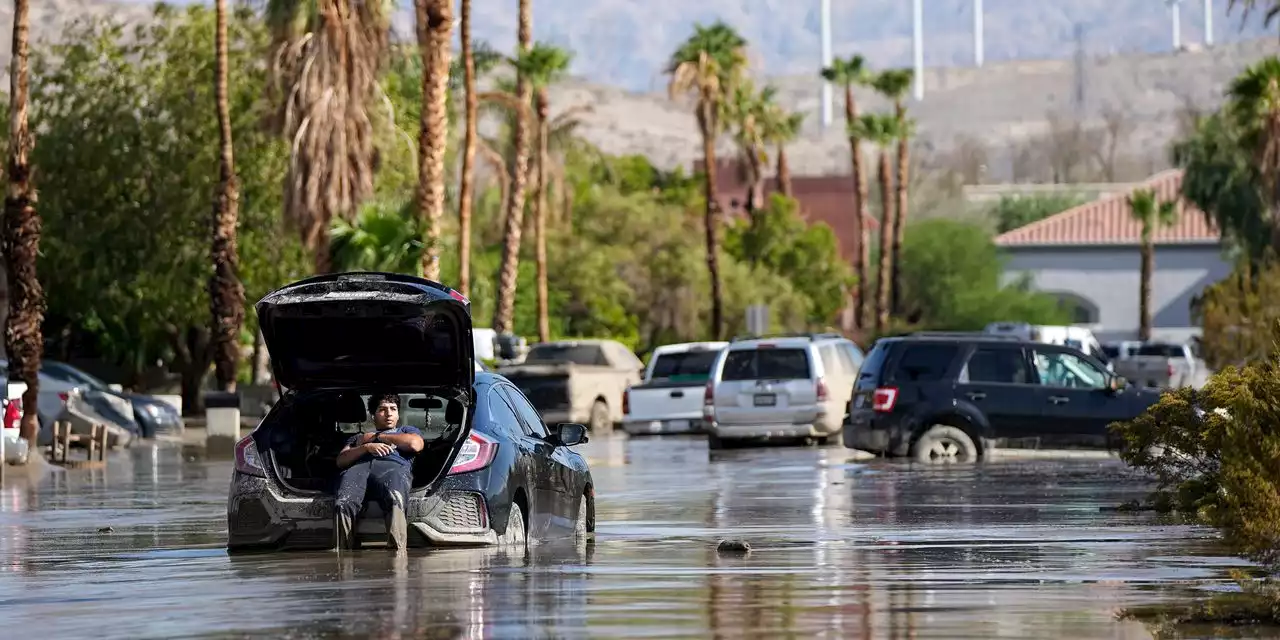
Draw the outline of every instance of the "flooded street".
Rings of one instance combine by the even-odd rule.
[[[1219,557],[1210,530],[1105,509],[1145,494],[1147,488],[1113,460],[1009,460],[972,467],[923,468],[884,462],[855,462],[845,448],[775,448],[709,453],[702,439],[596,440],[582,448],[593,464],[599,521],[594,545],[540,544],[523,557],[484,551],[414,551],[398,557],[378,548],[352,553],[294,553],[229,557],[225,552],[225,504],[231,461],[187,461],[179,448],[148,446],[117,454],[107,471],[61,471],[33,487],[12,485],[0,491],[0,617],[25,637],[191,637],[196,636],[522,638],[547,637],[1020,637],[1149,638],[1140,623],[1115,621],[1115,612],[1125,606],[1184,596],[1207,581],[1223,580],[1235,561]],[[718,555],[716,544],[726,538],[747,540],[753,550],[746,556]]]

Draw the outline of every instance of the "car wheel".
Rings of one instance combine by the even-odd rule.
[[[589,426],[593,434],[605,434],[612,431],[613,425],[609,413],[608,405],[602,400],[596,400],[591,409]]]
[[[580,500],[580,504],[579,509],[575,523],[575,539],[580,540],[585,540],[592,536],[588,526],[589,508],[589,503],[585,494]]]
[[[912,456],[916,461],[929,463],[948,462],[969,462],[978,459],[978,450],[972,438],[962,430],[956,427],[945,425],[935,425],[922,435],[912,447]]]
[[[527,533],[523,511],[518,503],[513,502],[510,509],[506,528],[503,534],[499,536],[498,545],[504,547],[523,547],[527,542]]]

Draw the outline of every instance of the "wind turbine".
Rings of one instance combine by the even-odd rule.
[[[1181,35],[1180,12],[1180,7],[1183,0],[1165,0],[1166,4],[1170,7],[1171,13],[1172,37],[1172,43],[1174,51],[1181,50]]]
[[[1213,46],[1213,23],[1212,0],[1203,0],[1204,18],[1204,44],[1207,46]]]
[[[924,91],[923,37],[922,16],[922,0],[913,0],[912,6],[913,20],[914,77],[914,98],[918,101],[923,100]]]
[[[821,60],[823,70],[829,68],[833,61],[831,26],[831,0],[820,0]],[[821,113],[822,125],[825,129],[831,126],[833,117],[833,104],[832,87],[830,83],[824,80],[822,84],[821,99]]]
[[[974,26],[974,31],[973,35],[974,41],[974,62],[976,67],[982,67],[984,64],[984,27],[983,23],[984,17],[983,4],[983,0],[973,0]]]

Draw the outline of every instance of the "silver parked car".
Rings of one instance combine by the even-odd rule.
[[[713,367],[704,400],[703,418],[710,448],[720,449],[729,441],[745,440],[798,439],[824,444],[840,433],[845,411],[864,356],[855,343],[837,334],[809,334],[805,335],[737,340],[724,349]]]

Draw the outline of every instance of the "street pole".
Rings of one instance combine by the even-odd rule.
[[[831,25],[831,0],[820,0],[821,60],[823,69],[830,68],[833,59]],[[832,125],[833,117],[833,96],[831,84],[824,80],[822,84],[821,95],[821,112],[822,126],[827,129]]]

